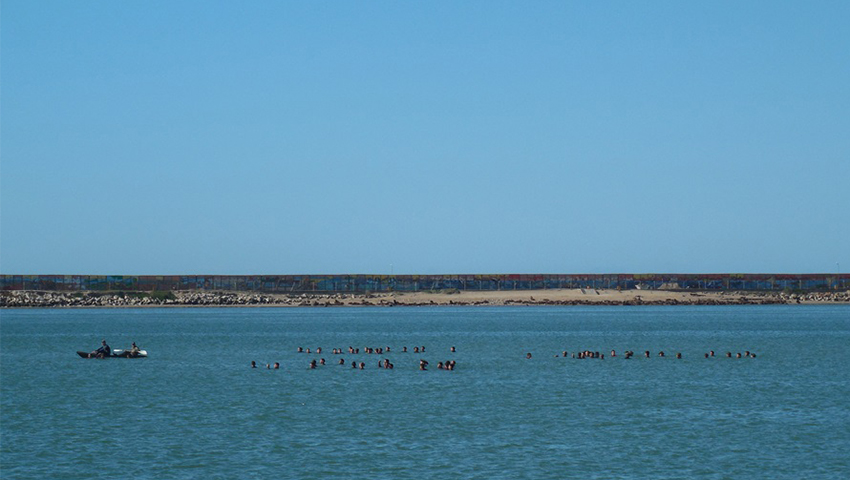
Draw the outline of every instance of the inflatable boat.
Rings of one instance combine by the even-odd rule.
[[[131,357],[129,350],[119,349],[113,349],[111,355],[102,358],[146,358],[147,354],[146,350],[140,350],[137,355]],[[77,351],[78,355],[83,358],[99,358],[91,352]]]

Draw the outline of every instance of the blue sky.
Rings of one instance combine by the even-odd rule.
[[[13,274],[569,273],[660,272],[829,272],[850,266],[850,2],[541,2],[205,2],[2,1],[0,17],[0,273]]]

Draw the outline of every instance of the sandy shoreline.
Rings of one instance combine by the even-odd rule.
[[[280,294],[244,292],[179,291],[168,293],[167,298],[152,297],[141,294],[18,291],[4,292],[0,295],[0,307],[7,308],[51,307],[56,308],[95,307],[105,308],[228,306],[320,307],[465,305],[476,306],[536,305],[731,305],[754,304],[850,304],[850,291],[838,292],[788,293],[782,292],[690,291],[575,289],[556,289],[552,290],[415,292],[400,292],[369,294],[336,293],[324,294]]]

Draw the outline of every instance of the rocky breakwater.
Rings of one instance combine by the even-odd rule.
[[[0,293],[0,307],[116,307],[139,306],[152,306],[172,304],[174,300],[170,298],[153,296],[148,294],[101,294],[74,292],[13,291]]]
[[[0,308],[53,307],[113,307],[196,306],[286,306],[297,307],[370,306],[419,306],[442,305],[470,306],[485,305],[724,305],[850,303],[850,292],[691,292],[674,297],[660,299],[641,294],[625,299],[617,299],[597,293],[579,298],[560,299],[530,296],[517,292],[503,298],[483,299],[462,293],[451,295],[450,299],[442,294],[431,294],[419,297],[393,293],[367,294],[338,293],[334,294],[302,293],[298,294],[263,294],[251,292],[218,292],[196,291],[160,292],[84,292],[6,291],[0,293]]]
[[[646,298],[640,295],[627,299],[611,299],[603,297],[596,297],[561,300],[553,300],[545,298],[536,299],[532,297],[527,299],[507,299],[501,304],[508,305],[602,305],[618,306],[639,305],[763,305],[788,304],[850,303],[850,291],[836,292],[784,293],[776,292],[746,292],[724,291],[722,292],[692,292],[680,298]]]
[[[261,306],[265,305],[288,306],[338,306],[357,303],[350,302],[359,296],[348,294],[310,294],[271,295],[243,292],[116,292],[107,293],[99,292],[58,292],[36,291],[0,291],[0,308],[51,307],[137,307],[160,306]]]
[[[258,294],[221,292],[223,293],[211,292],[179,292],[175,294],[175,303],[181,305],[212,306],[235,305],[269,305],[281,303],[279,298]]]
[[[822,303],[826,302],[831,303],[850,303],[850,291],[846,291],[844,292],[820,292],[798,293],[784,293],[780,294],[781,298],[785,299],[787,303]]]
[[[344,300],[356,298],[356,295],[332,294],[297,294],[271,295],[251,293],[217,292],[175,292],[174,304],[190,306],[259,306],[266,305],[289,306],[338,306],[345,305]]]

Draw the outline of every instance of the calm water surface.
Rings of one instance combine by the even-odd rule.
[[[0,314],[0,476],[5,479],[138,477],[142,478],[482,478],[717,478],[850,478],[850,308],[841,306],[737,306],[729,307],[597,307],[431,308],[3,310]],[[74,351],[95,349],[102,338],[120,349],[135,341],[151,354],[146,360],[85,360]],[[331,348],[393,347],[387,355],[332,355]],[[668,358],[609,358],[610,350],[666,351]],[[555,353],[588,349],[607,353],[604,360],[556,358]],[[367,363],[362,371],[336,365],[340,357]],[[249,369],[251,359],[261,364],[281,362],[282,370]],[[722,354],[755,351],[757,359],[725,359]],[[456,359],[454,372],[436,370],[437,360]],[[298,347],[323,347],[322,355],[295,353]],[[309,360],[325,357],[329,365],[309,371]],[[388,358],[396,365],[393,371],[376,368],[380,358]],[[430,360],[431,371],[418,371],[418,359]],[[712,349],[722,358],[704,359],[703,354]],[[426,345],[426,354],[411,353],[418,345]]]

